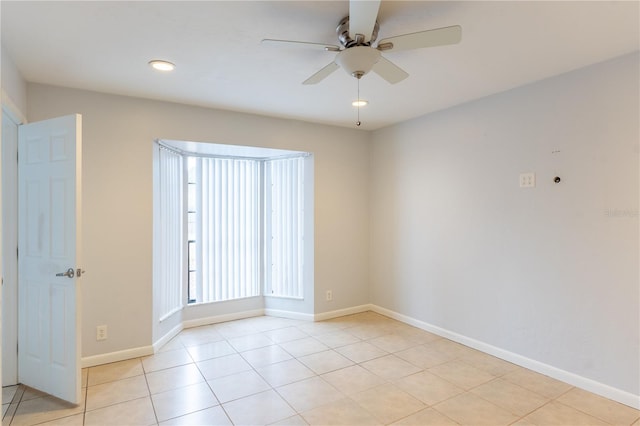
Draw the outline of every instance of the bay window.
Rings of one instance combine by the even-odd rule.
[[[186,304],[217,302],[264,295],[298,299],[304,298],[305,198],[305,153],[266,156],[236,155],[206,155],[179,150],[159,144],[160,196],[159,250],[156,259],[160,264],[161,299],[168,299],[162,315],[169,315]],[[272,154],[279,150],[267,150]]]

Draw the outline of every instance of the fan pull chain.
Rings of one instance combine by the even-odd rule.
[[[357,81],[357,120],[356,125],[358,128],[361,124],[360,117],[360,78],[358,78]]]

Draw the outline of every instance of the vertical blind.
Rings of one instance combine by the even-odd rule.
[[[260,205],[260,165],[258,161],[230,158],[197,158],[196,169],[198,185],[196,187],[196,231],[199,237],[196,246],[196,265],[198,282],[196,300],[200,302],[213,302],[260,295],[259,283]]]
[[[182,307],[183,256],[182,252],[183,236],[183,187],[182,183],[183,175],[182,166],[183,160],[181,155],[160,146],[159,153],[159,183],[160,187],[159,196],[159,236],[160,240],[158,274],[158,281],[160,294],[159,319],[163,319]]]
[[[285,159],[271,160],[267,162],[267,170],[272,190],[266,195],[270,198],[267,203],[271,209],[270,221],[271,245],[267,258],[270,262],[271,271],[267,271],[270,289],[270,294],[274,296],[299,298],[303,296],[304,205],[304,158],[298,157]]]

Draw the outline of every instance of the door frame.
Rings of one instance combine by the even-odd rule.
[[[0,250],[4,265],[3,276],[4,280],[2,291],[2,362],[2,386],[18,384],[18,355],[17,351],[18,339],[18,298],[17,275],[18,264],[17,249],[17,232],[18,228],[17,217],[18,190],[17,169],[17,154],[18,150],[17,131],[19,125],[26,123],[26,120],[13,103],[3,96],[2,103],[3,120],[8,118],[15,127],[15,137],[8,140],[2,139],[2,175],[12,178],[5,181],[0,177],[3,189],[2,194],[3,207],[2,214],[2,246]],[[11,210],[8,206],[14,206]]]

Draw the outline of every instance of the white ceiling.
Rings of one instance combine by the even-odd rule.
[[[351,127],[355,127],[356,109],[350,105],[357,93],[357,80],[340,69],[316,86],[304,86],[300,83],[334,59],[334,53],[302,48],[262,46],[262,38],[288,39],[338,44],[334,28],[349,11],[348,1],[245,1],[37,2],[4,0],[0,3],[2,43],[27,81],[204,106]],[[361,110],[362,129],[375,129],[638,50],[639,46],[639,1],[576,1],[488,2],[480,1],[382,1],[379,14],[380,38],[458,24],[463,28],[462,42],[457,45],[382,54],[409,73],[411,77],[393,86],[372,73],[363,77],[360,84],[361,97],[371,103]],[[167,59],[178,66],[172,74],[161,74],[146,65],[150,59]]]

